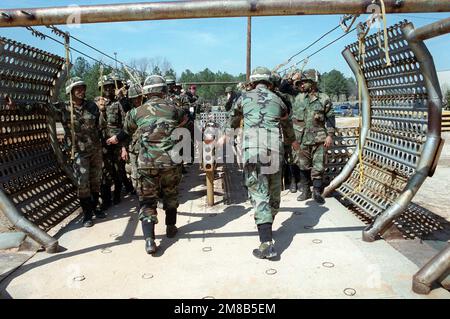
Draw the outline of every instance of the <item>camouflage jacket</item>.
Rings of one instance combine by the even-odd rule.
[[[106,126],[105,120],[100,113],[96,104],[92,101],[84,100],[81,106],[73,106],[74,118],[75,146],[75,152],[82,153],[89,153],[94,152],[101,148],[101,132]],[[65,136],[64,138],[67,149],[70,149],[72,144],[72,138],[71,134],[72,130],[71,123],[71,112],[70,103],[61,103],[59,108],[55,109],[57,115],[60,119],[65,131]]]
[[[186,95],[171,93],[169,93],[166,98],[168,100],[172,103],[185,110],[189,111],[189,105],[190,103],[188,98]]]
[[[335,118],[332,104],[328,96],[322,93],[315,93],[313,94],[298,94],[293,104],[292,117],[297,141],[302,145],[313,145],[323,143],[328,135],[333,137],[335,129]]]
[[[122,99],[114,101],[110,101],[106,106],[104,111],[102,113],[106,121],[106,128],[104,136],[105,140],[106,139],[118,134],[122,130],[124,118],[126,113],[125,113],[123,105],[126,103],[126,98],[122,98]]]
[[[258,84],[254,90],[243,92],[231,109],[230,126],[233,128],[239,128],[242,117],[243,119],[243,139],[244,163],[253,158],[270,153],[283,154],[283,149],[282,140],[289,145],[295,140],[295,135],[293,130],[292,123],[288,117],[288,108],[278,96],[267,88],[264,84]]]
[[[171,135],[174,129],[178,127],[183,120],[184,115],[181,109],[164,99],[153,96],[143,105],[137,108],[132,109],[126,117],[123,128],[124,133],[129,136],[134,136],[136,133],[139,138],[138,168],[141,169],[170,167],[177,164],[173,162],[170,152],[178,141],[172,140]]]

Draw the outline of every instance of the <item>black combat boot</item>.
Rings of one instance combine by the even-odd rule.
[[[292,177],[291,176],[291,180],[289,189],[291,193],[296,193],[297,191],[297,185],[294,178]]]
[[[313,199],[319,204],[324,204],[325,202],[324,198],[322,196],[323,188],[323,184],[322,179],[314,179],[313,182]]]
[[[175,209],[167,209],[166,212],[165,222],[166,224],[166,236],[169,238],[173,238],[177,234],[178,230],[176,226],[175,227],[177,216],[177,210]]]
[[[95,193],[91,193],[92,203],[93,211],[96,217],[97,218],[101,219],[106,218],[106,214],[98,207],[100,195],[98,192],[93,192]]]
[[[300,194],[297,198],[298,201],[304,201],[312,197],[311,191],[309,185],[309,179],[308,171],[306,170],[300,170],[299,172],[300,178],[300,182],[298,188]]]
[[[101,188],[101,195],[102,203],[100,208],[102,211],[106,211],[112,204],[111,195],[111,187],[108,185],[102,185]]]
[[[272,240],[272,223],[266,223],[258,225],[258,231],[260,239],[261,244],[258,248],[253,250],[253,254],[256,258],[263,259],[269,259],[273,258],[277,256],[277,252],[275,250]]]
[[[91,199],[90,197],[85,197],[87,198],[80,198],[80,206],[82,207],[83,213],[83,226],[86,227],[92,227],[93,225],[92,216],[93,218],[93,209]]]
[[[146,219],[145,219],[141,221],[142,228],[145,241],[145,249],[147,253],[148,254],[152,254],[156,253],[157,249],[157,247],[155,241],[155,223]]]
[[[312,194],[311,193],[310,187],[307,185],[303,185],[299,183],[299,190],[300,194],[297,198],[298,201],[304,201],[311,198]]]

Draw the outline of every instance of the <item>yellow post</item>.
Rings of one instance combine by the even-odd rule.
[[[206,176],[207,194],[207,202],[208,206],[214,206],[214,169],[210,170],[206,170]]]

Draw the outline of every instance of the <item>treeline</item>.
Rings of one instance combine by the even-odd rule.
[[[246,78],[246,74],[239,74],[238,76],[234,76],[225,72],[219,71],[215,73],[207,68],[202,71],[195,73],[189,70],[185,70],[181,75],[178,81],[182,83],[209,82],[245,82]],[[225,95],[225,90],[228,85],[236,89],[236,84],[225,84],[223,85],[205,85],[197,86],[197,94],[204,100],[208,102],[213,104],[217,104],[219,98]]]
[[[214,72],[207,68],[202,71],[195,73],[188,69],[182,72],[179,77],[170,63],[164,58],[144,58],[130,61],[129,65],[132,69],[119,68],[116,70],[110,67],[104,66],[102,72],[100,63],[90,63],[82,57],[78,57],[73,64],[71,71],[71,76],[81,77],[87,84],[87,98],[92,99],[99,95],[98,81],[101,73],[104,75],[109,74],[114,71],[122,78],[128,80],[132,78],[142,82],[151,74],[158,74],[164,76],[169,74],[175,76],[180,83],[206,82],[244,82],[246,77],[243,73],[236,76],[223,71]],[[336,100],[345,95],[346,98],[357,95],[357,87],[354,78],[346,78],[339,70],[333,70],[323,74],[320,83],[320,89],[332,98]],[[227,86],[231,86],[236,87],[236,84],[225,84],[221,85],[197,85],[197,94],[205,101],[213,104],[217,103],[221,96],[225,95],[224,91]],[[60,99],[66,99],[64,87],[60,94]],[[186,84],[185,89],[189,89]]]
[[[320,85],[319,83],[320,90],[330,96],[330,98],[336,101],[343,98],[343,99],[348,100],[352,96],[356,97],[358,92],[357,91],[357,85],[355,81],[352,77],[345,77],[343,73],[334,69],[329,72],[324,73],[321,78]]]

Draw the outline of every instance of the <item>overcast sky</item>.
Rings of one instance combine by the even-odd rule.
[[[237,18],[170,20],[91,24],[85,24],[75,28],[69,28],[65,25],[59,27],[64,30],[68,30],[76,37],[112,55],[117,51],[119,60],[126,62],[143,57],[165,57],[173,66],[178,75],[186,69],[196,72],[207,67],[213,71],[223,71],[233,74],[246,73],[246,39],[247,17]],[[265,66],[272,68],[302,49],[339,23],[340,16],[332,15],[328,16],[301,16],[253,17],[252,50],[252,67]],[[356,41],[356,32],[340,40],[310,59],[308,66],[316,68],[323,73],[336,68],[348,76],[351,72],[341,55],[344,46]],[[23,28],[0,28],[0,35],[64,56],[64,50],[62,46],[49,40],[41,40],[32,36],[29,31]],[[132,0],[55,1],[44,0],[34,1],[1,0],[0,8],[19,8],[113,3],[136,2]],[[433,55],[437,70],[450,70],[450,34],[426,41],[428,47]],[[450,16],[450,13],[430,13],[428,14],[396,15],[387,15],[388,26],[406,18],[413,22],[415,26],[421,26]],[[343,31],[338,29],[325,38],[318,44],[303,54],[298,56],[294,61],[300,60],[323,45],[341,35]],[[113,62],[78,43],[73,42],[73,46],[91,56],[112,64]],[[50,30],[43,27],[36,28],[50,35]],[[361,16],[360,20],[365,20],[368,16]],[[73,53],[74,59],[79,55]]]

